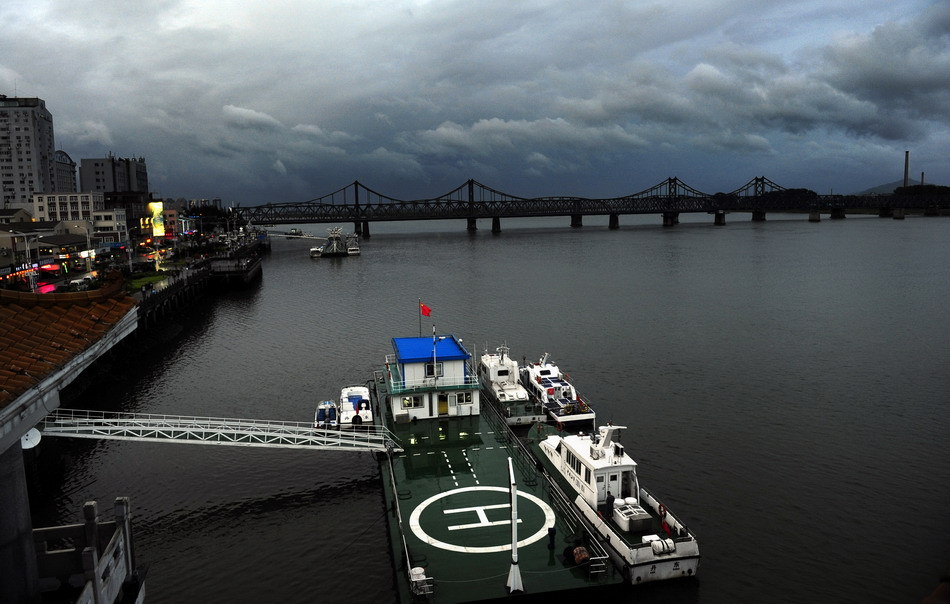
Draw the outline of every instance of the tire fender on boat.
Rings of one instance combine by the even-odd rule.
[[[661,519],[663,519],[666,517],[667,513],[666,509],[664,504],[660,503],[658,508],[658,512]]]
[[[564,424],[560,422],[557,422],[556,427],[557,431],[559,431],[560,432],[564,430]]]

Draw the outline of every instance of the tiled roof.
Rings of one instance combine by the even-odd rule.
[[[0,408],[7,406],[24,392],[94,343],[133,308],[137,302],[123,293],[119,280],[99,290],[84,292],[52,294],[37,294],[0,290]]]

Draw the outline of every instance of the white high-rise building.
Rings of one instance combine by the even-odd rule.
[[[52,116],[46,108],[44,100],[37,98],[12,98],[0,94],[0,186],[3,208],[30,208],[34,192],[55,191],[55,168],[54,164],[55,148]]]

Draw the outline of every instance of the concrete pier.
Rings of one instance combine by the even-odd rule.
[[[579,228],[583,226],[583,216],[579,214],[572,214],[571,219],[570,226],[573,228]]]
[[[609,222],[608,229],[613,230],[619,229],[619,216],[616,214],[609,214]]]
[[[752,213],[751,221],[756,222],[762,222],[766,221],[766,212],[761,210],[755,210]]]
[[[714,218],[714,224],[717,226],[722,226],[726,225],[726,215],[725,211],[721,210],[716,210]]]
[[[501,226],[499,217],[492,217],[492,226],[491,231],[493,234],[497,234],[501,232]]]
[[[810,210],[808,221],[811,222],[816,222],[816,223],[821,221],[820,211],[816,210]]]
[[[40,602],[40,593],[27,487],[21,445],[17,441],[0,454],[0,538],[0,602]]]
[[[669,227],[674,226],[679,223],[679,212],[665,212],[662,214],[663,224],[664,227]]]
[[[472,232],[477,231],[477,222],[475,218],[467,218],[467,223],[466,230]]]

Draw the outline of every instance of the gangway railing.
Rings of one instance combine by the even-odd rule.
[[[319,429],[308,423],[250,419],[240,419],[94,411],[61,408],[50,413],[37,427],[44,436],[160,442],[173,442],[217,445],[349,451],[370,451],[386,453],[401,452],[398,440],[392,432],[382,426],[368,425],[345,429]]]

